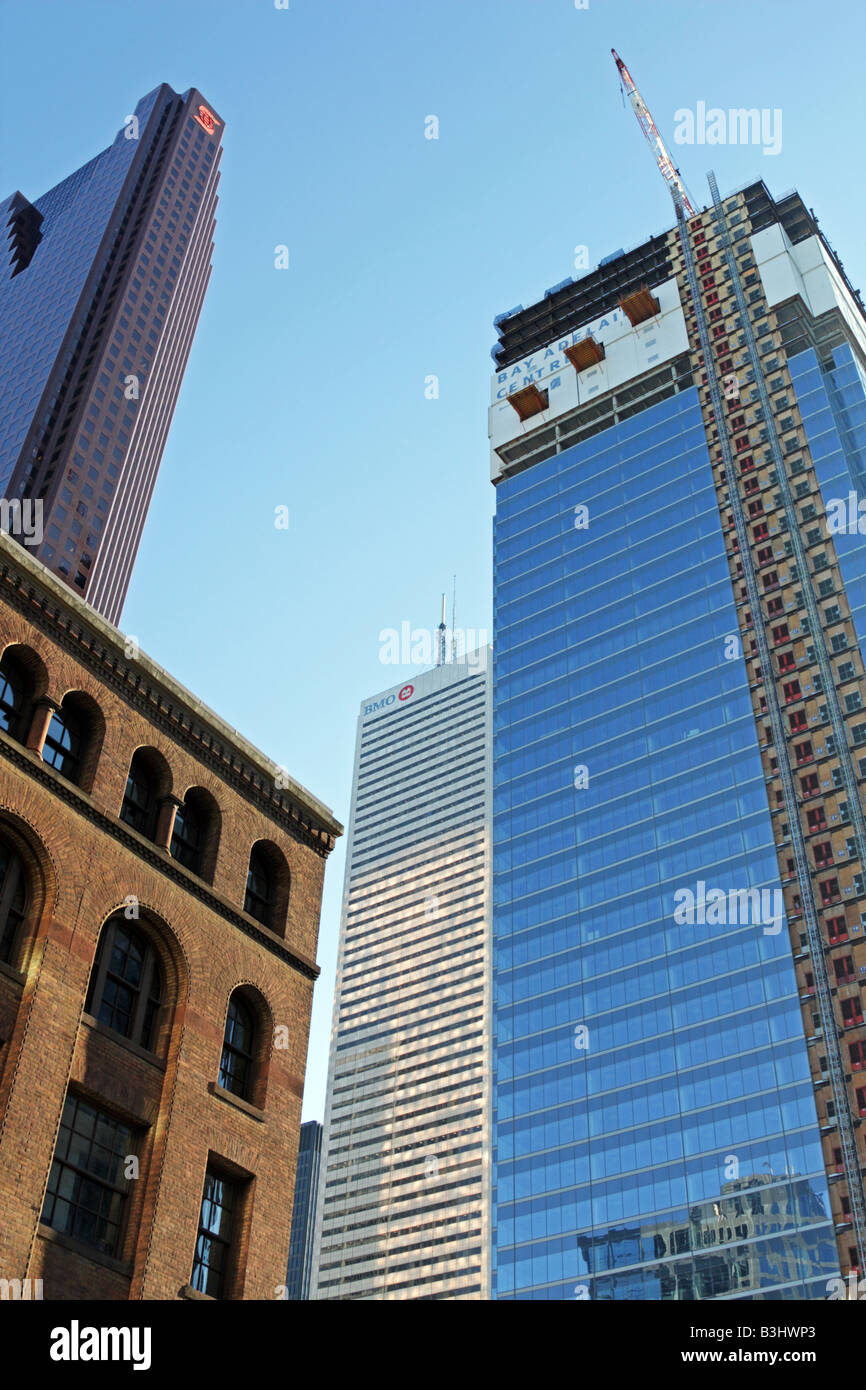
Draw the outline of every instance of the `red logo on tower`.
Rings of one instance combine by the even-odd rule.
[[[407,701],[414,693],[414,685],[408,684],[402,688],[398,695],[398,699],[401,701]]]
[[[216,119],[206,106],[200,103],[197,113],[194,113],[194,117],[198,122],[209,134],[214,134],[217,123]]]

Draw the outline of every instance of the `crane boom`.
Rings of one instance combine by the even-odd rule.
[[[639,92],[625,64],[613,48],[611,50],[623,85],[640,126],[653,152],[659,169],[671,193],[675,203],[681,201],[686,217],[692,217],[697,214],[689,198],[681,178],[668,153],[667,149],[649,110]]]

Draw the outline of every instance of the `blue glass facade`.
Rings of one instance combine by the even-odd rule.
[[[311,1279],[315,1220],[320,1166],[323,1125],[317,1122],[308,1122],[301,1125],[286,1283],[286,1299],[297,1301],[309,1300]]]
[[[781,890],[745,664],[726,657],[726,639],[739,630],[697,392],[692,387],[498,484],[495,527],[494,674],[493,1291],[499,1299],[822,1298],[838,1264],[788,928],[734,920],[677,924],[674,894],[685,888]],[[575,525],[581,505],[590,509],[587,529]]]
[[[854,493],[859,500],[866,500],[866,380],[851,349],[848,345],[834,349],[834,367],[824,372],[814,351],[810,349],[788,359],[788,364],[824,503],[846,502],[845,528],[832,534],[861,652],[866,660],[866,515],[859,516],[849,502],[849,494]]]

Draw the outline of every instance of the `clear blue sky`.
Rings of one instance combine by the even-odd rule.
[[[715,167],[723,193],[761,176],[776,194],[796,186],[815,211],[855,285],[865,288],[862,68],[866,8],[860,0],[817,6],[810,0],[591,0],[584,11],[565,0],[296,0],[286,12],[262,0],[3,0],[2,196],[18,187],[32,199],[108,145],[138,98],[160,82],[200,88],[226,121],[214,268],[122,623],[153,657],[347,819],[357,704],[411,671],[379,664],[380,629],[436,625],[441,591],[458,575],[458,626],[490,629],[490,513],[486,427],[493,317],[571,274],[574,245],[588,245],[591,263],[672,224],[670,201],[630,111],[623,108],[609,48],[620,51],[670,142],[676,109],[697,105],[782,109],[783,150],[774,158],[751,146],[673,147],[691,193],[706,202],[706,168]],[[340,848],[328,865],[304,1118],[323,1114],[343,860]],[[290,246],[290,270],[274,270],[275,245]],[[279,503],[291,509],[287,533],[272,526]],[[423,138],[427,115],[440,118],[439,141]],[[427,375],[440,377],[439,400],[424,399]]]

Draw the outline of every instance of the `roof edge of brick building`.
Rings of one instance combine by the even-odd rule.
[[[257,772],[279,787],[312,821],[317,829],[334,838],[342,835],[344,827],[329,807],[288,774],[284,768],[275,762],[217,714],[136,645],[136,655],[128,655],[130,639],[75,593],[6,532],[0,530],[0,579],[16,570],[20,580],[44,591],[60,608],[68,611],[79,623],[98,635],[107,648],[114,649],[122,662],[146,674],[220,740],[228,744]]]

